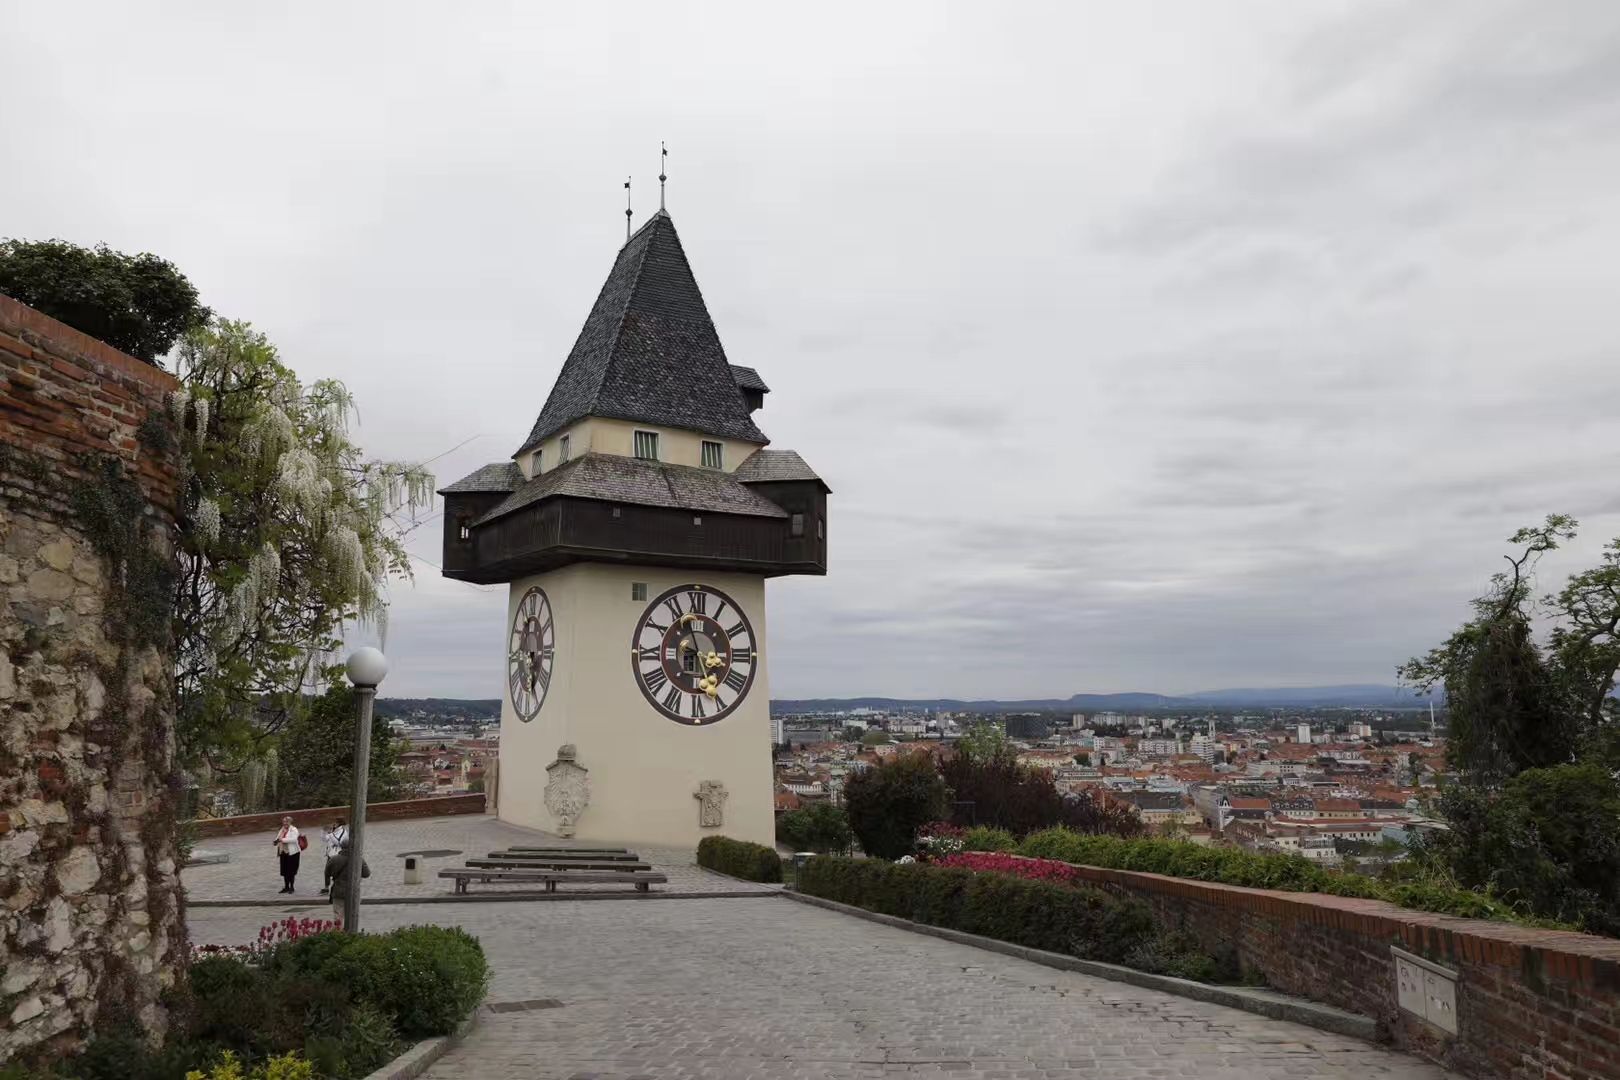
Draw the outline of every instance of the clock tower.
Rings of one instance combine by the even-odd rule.
[[[755,369],[729,364],[669,214],[661,210],[624,244],[530,432],[509,461],[494,462],[445,488],[444,575],[462,581],[509,584],[507,622],[499,636],[504,686],[496,808],[502,820],[590,840],[691,847],[704,835],[722,834],[771,846],[774,830],[765,580],[779,575],[826,573],[826,485],[796,452],[772,449],[754,418],[769,390]]]

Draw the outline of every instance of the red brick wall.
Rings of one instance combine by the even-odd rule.
[[[277,829],[283,816],[290,816],[298,828],[317,827],[333,821],[348,820],[348,806],[341,806],[202,819],[195,823],[200,838],[240,835],[261,832],[272,833]],[[483,814],[485,810],[485,794],[475,793],[390,802],[368,803],[366,821],[371,821],[473,814]]]
[[[1244,966],[1262,971],[1271,987],[1373,1017],[1393,1042],[1471,1076],[1589,1080],[1620,1079],[1620,940],[1410,911],[1379,901],[1245,888],[1135,872],[1080,866],[1083,877],[1109,890],[1147,900],[1165,925],[1190,931],[1212,950],[1235,948]],[[1391,944],[1456,970],[1458,1035],[1452,1036],[1398,1008]]]
[[[118,456],[139,476],[153,506],[172,511],[175,495],[173,464],[142,450],[137,433],[150,410],[164,411],[166,396],[180,385],[173,376],[0,294],[0,441],[53,460],[64,477],[82,475],[77,458],[85,452]],[[16,477],[5,477],[6,484],[18,483]]]

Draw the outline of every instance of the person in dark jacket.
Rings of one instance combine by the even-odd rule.
[[[331,882],[330,898],[335,918],[341,928],[344,922],[346,898],[351,887],[358,887],[352,871],[350,852],[345,848],[329,858],[326,865],[325,871]],[[359,868],[359,878],[368,878],[370,874],[369,867],[362,858]]]

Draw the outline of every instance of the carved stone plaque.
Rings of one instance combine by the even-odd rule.
[[[565,744],[559,747],[556,760],[547,767],[548,779],[544,794],[544,802],[549,812],[558,820],[558,836],[571,839],[575,834],[575,824],[587,806],[590,797],[588,770],[577,762],[577,752],[574,744]]]
[[[723,825],[723,809],[728,793],[720,781],[707,780],[701,782],[693,797],[699,801],[699,822],[701,828],[716,828]]]

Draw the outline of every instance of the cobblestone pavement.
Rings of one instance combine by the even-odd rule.
[[[368,823],[365,832],[366,861],[373,873],[364,886],[369,898],[414,898],[451,894],[453,883],[436,875],[440,869],[464,866],[466,858],[481,858],[506,846],[592,846],[584,842],[563,841],[552,835],[499,821],[492,816],[469,815]],[[181,880],[190,901],[260,901],[269,905],[295,906],[320,903],[324,857],[318,828],[310,837],[310,848],[303,853],[294,897],[280,895],[279,872],[271,844],[275,832],[205,839],[197,845],[202,850],[230,853],[229,863],[195,865],[184,869]],[[669,878],[668,885],[652,886],[654,892],[774,892],[779,886],[742,882],[696,867],[692,850],[636,848],[641,857]],[[424,881],[416,886],[403,883],[404,854],[422,851],[455,852],[420,858]],[[534,891],[536,886],[474,884],[469,887],[477,894]],[[559,891],[597,891],[630,892],[629,887],[559,885]]]
[[[368,926],[378,929],[424,921],[460,924],[481,938],[495,971],[490,1003],[558,999],[562,1007],[484,1014],[475,1033],[425,1075],[432,1080],[628,1080],[632,1078],[838,1078],[891,1076],[997,1078],[1197,1077],[1212,1080],[1296,1080],[1301,1077],[1439,1080],[1448,1074],[1415,1058],[1314,1029],[1046,967],[776,898],[609,903],[477,904],[378,907],[367,911]],[[246,941],[264,918],[248,909],[206,909],[188,916],[196,940]]]

